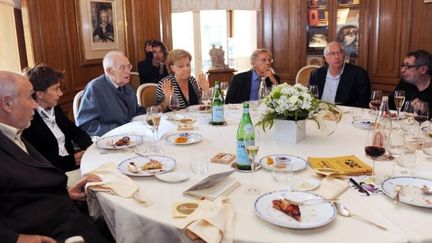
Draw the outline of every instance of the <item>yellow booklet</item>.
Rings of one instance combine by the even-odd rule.
[[[322,170],[335,171],[336,173],[331,174],[355,175],[370,175],[372,172],[372,168],[354,155],[348,155],[350,156],[331,157],[327,157],[315,158],[309,157],[308,160],[310,167],[316,170]]]

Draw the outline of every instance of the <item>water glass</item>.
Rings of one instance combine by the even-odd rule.
[[[276,157],[274,160],[273,164],[272,173],[273,179],[277,182],[288,185],[288,189],[290,192],[291,188],[293,173],[293,168],[292,163],[290,159],[285,157]]]
[[[310,85],[309,88],[309,90],[311,93],[315,98],[319,98],[319,90],[317,85]]]
[[[204,175],[208,173],[209,165],[209,159],[207,155],[191,155],[190,161],[190,165],[191,171],[195,174],[200,175]]]
[[[398,166],[411,170],[411,174],[416,164],[416,151],[415,149],[406,147],[406,149],[404,155],[400,158],[397,159]],[[405,170],[400,172],[403,174],[409,173],[407,172],[409,171]]]

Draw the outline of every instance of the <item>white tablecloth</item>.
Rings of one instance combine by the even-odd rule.
[[[243,184],[230,195],[236,210],[234,242],[419,242],[432,241],[432,210],[401,204],[396,205],[384,194],[367,197],[350,188],[338,198],[351,210],[386,227],[389,231],[384,231],[353,219],[339,216],[331,223],[321,228],[306,230],[297,230],[278,227],[261,220],[254,212],[253,204],[257,196],[249,196],[244,193],[250,182],[250,173],[234,173],[233,176]],[[189,161],[192,154],[205,154],[210,157],[219,152],[228,152],[235,153],[236,143],[235,136],[242,110],[238,106],[235,111],[226,106],[225,115],[228,125],[223,127],[207,125],[206,114],[178,112],[186,117],[197,117],[199,125],[195,131],[203,136],[203,140],[196,144],[179,146],[170,144],[162,138],[161,143],[165,155],[175,158],[177,164],[176,171],[190,173],[190,179],[180,183],[165,183],[153,177],[133,178],[153,201],[152,207],[144,207],[132,199],[124,199],[105,193],[96,193],[107,222],[117,242],[188,242],[181,231],[175,228],[176,220],[172,216],[172,206],[173,202],[194,200],[182,196],[182,192],[203,178],[191,173]],[[353,115],[359,115],[359,112],[351,108],[344,108],[350,111],[344,115],[335,132],[329,136],[323,136],[313,121],[307,121],[307,137],[299,144],[281,144],[272,139],[271,131],[262,136],[258,158],[271,154],[282,153],[299,156],[303,158],[312,157],[337,156],[354,154],[367,163],[372,163],[364,154],[364,147],[367,131],[353,127],[351,123]],[[107,162],[119,163],[136,155],[131,151],[105,151],[92,145],[82,157],[81,168],[83,174],[88,172]],[[262,193],[279,189],[284,189],[284,185],[274,182],[270,171],[262,169],[255,174],[255,183],[260,189]],[[149,134],[143,121],[135,121],[111,131],[108,135],[119,134]],[[432,171],[432,163],[426,161],[421,151],[417,151],[417,171]],[[309,169],[294,174],[294,182],[309,178],[320,178]],[[209,173],[227,170],[227,165],[211,164]],[[138,145],[138,151],[144,151],[148,143]],[[252,120],[257,121],[256,113],[252,111]],[[369,112],[363,111],[360,115],[367,116]],[[387,166],[392,166],[387,161]]]

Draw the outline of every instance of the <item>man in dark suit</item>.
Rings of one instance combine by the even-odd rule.
[[[0,71],[0,201],[0,242],[48,242],[63,241],[68,238],[79,235],[83,237],[86,242],[106,242],[93,225],[90,220],[83,215],[74,204],[72,200],[85,200],[84,186],[89,181],[100,181],[99,177],[92,175],[86,176],[78,182],[76,186],[66,189],[67,178],[62,171],[53,166],[28,143],[20,136],[23,129],[29,126],[37,104],[32,97],[33,90],[30,82],[22,76],[11,72]]]
[[[345,53],[341,44],[337,42],[330,42],[324,50],[324,56],[328,66],[323,66],[312,73],[309,84],[318,86],[320,99],[330,103],[358,107],[368,107],[370,96],[370,81],[367,71],[357,66],[345,63]]]
[[[251,63],[254,68],[249,71],[237,74],[232,78],[227,94],[225,102],[228,104],[231,103],[241,103],[245,101],[254,100],[258,100],[258,95],[261,79],[263,77],[265,78],[266,86],[268,87],[279,84],[280,80],[279,76],[275,75],[272,70],[271,65],[273,61],[271,52],[265,49],[257,49],[251,56]]]

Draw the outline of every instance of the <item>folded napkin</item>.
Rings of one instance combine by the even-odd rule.
[[[185,230],[186,235],[193,240],[200,239],[209,243],[220,243],[218,242],[228,243],[233,242],[234,226],[234,219],[235,211],[233,206],[229,203],[229,199],[226,197],[220,197],[214,201],[204,200],[200,201],[197,209],[178,224],[178,228]]]
[[[322,180],[320,185],[319,188],[313,192],[327,199],[335,199],[345,191],[348,187],[348,183],[342,180],[335,178],[331,176],[327,176]]]
[[[98,176],[103,180],[99,182],[91,182],[87,183],[86,187],[87,201],[88,202],[90,215],[93,217],[97,217],[101,215],[100,209],[95,195],[95,191],[102,192],[108,192],[112,194],[117,195],[124,198],[133,198],[144,206],[151,206],[151,201],[140,189],[133,180],[119,172],[116,164],[112,163],[107,163],[92,171],[90,173]]]

